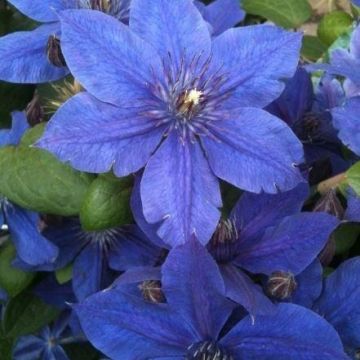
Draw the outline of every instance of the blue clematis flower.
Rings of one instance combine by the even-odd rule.
[[[220,221],[216,230],[207,246],[209,252],[217,262],[225,284],[226,296],[240,304],[253,316],[268,313],[272,310],[272,305],[259,286],[254,283],[246,273],[271,275],[276,272],[286,272],[296,276],[303,272],[316,258],[327,242],[331,234],[340,223],[339,219],[325,213],[316,213],[300,212],[304,202],[308,195],[308,189],[306,185],[301,185],[290,191],[274,195],[244,193],[230,214],[229,219]],[[157,246],[156,257],[141,265],[152,267],[159,257],[161,241],[156,235],[157,227],[147,223],[143,215],[139,190],[139,181],[136,180],[132,200],[132,208],[135,220],[139,226]],[[128,282],[131,277],[146,277],[149,271],[147,267],[143,270],[139,269],[126,275],[124,281]],[[176,243],[165,244],[168,249]]]
[[[89,9],[101,11],[110,15],[128,25],[131,0],[9,0],[13,5],[26,15],[42,24],[37,29],[30,31],[17,32],[0,38],[0,79],[11,82],[22,83],[39,83],[57,80],[63,77],[69,73],[62,55],[60,44],[61,32],[57,12],[67,9]],[[212,34],[217,35],[244,19],[245,14],[241,9],[237,0],[217,0],[209,6],[204,6],[199,1],[197,5],[203,14],[205,19],[210,23]]]
[[[102,231],[93,231],[89,232],[82,230],[80,223],[77,219],[66,219],[60,224],[46,227],[42,232],[42,236],[59,248],[59,255],[56,260],[50,263],[34,267],[18,258],[14,262],[15,266],[26,271],[32,270],[41,271],[52,271],[60,269],[73,262],[72,279],[72,287],[77,299],[81,300],[90,295],[110,285],[121,272],[137,266],[150,265],[155,265],[158,259],[161,255],[161,250],[152,244],[137,226],[132,225],[109,229]]]
[[[62,313],[58,319],[54,322],[52,326],[46,326],[36,335],[31,335],[20,337],[14,348],[13,355],[13,360],[31,360],[35,359],[48,360],[69,360],[69,359],[62,346],[66,344],[74,343],[80,340],[84,341],[84,339],[73,336],[72,332],[69,326],[70,316],[69,310]]]
[[[345,145],[358,155],[360,155],[360,129],[359,120],[360,100],[359,96],[348,99],[344,106],[335,108],[332,110],[333,122],[335,128],[339,131],[338,134],[339,137]]]
[[[352,3],[357,6],[360,6],[360,0],[352,0]]]
[[[269,360],[290,359],[346,359],[340,339],[334,329],[319,316],[297,305],[285,304],[278,306],[276,313],[270,316],[259,316],[254,323],[251,317],[247,316],[233,326],[225,335],[222,331],[234,308],[234,304],[225,297],[224,284],[216,264],[205,248],[195,240],[190,240],[187,244],[177,247],[171,251],[162,269],[162,291],[167,303],[154,303],[116,287],[91,296],[75,308],[86,336],[99,349],[113,360],[142,359],[201,359],[216,358],[220,360],[231,359],[246,359],[265,358]]]
[[[18,255],[21,259],[29,264],[34,266],[54,261],[58,254],[58,250],[56,246],[52,244],[39,233],[40,222],[40,218],[38,214],[19,207],[0,195],[0,227],[5,223],[8,227],[10,234]],[[17,146],[24,133],[29,127],[26,117],[25,112],[14,112],[12,115],[12,128],[0,130],[0,147],[11,146]]]
[[[347,162],[341,157],[341,143],[337,136],[337,132],[332,125],[331,109],[341,105],[345,99],[345,95],[340,83],[335,79],[326,76],[321,79],[315,91],[309,73],[304,69],[299,67],[294,77],[288,82],[284,91],[279,98],[267,107],[268,111],[285,121],[292,129],[304,145],[305,157],[308,166],[312,166],[315,162],[329,159],[335,174],[345,170],[348,166]]]
[[[125,26],[107,15],[93,11],[65,11],[61,13],[62,29],[62,48],[71,72],[89,92],[76,95],[61,107],[50,122],[38,146],[50,151],[63,161],[68,161],[79,170],[98,173],[107,172],[112,168],[117,176],[125,176],[145,167],[141,185],[141,194],[145,217],[151,223],[161,222],[159,233],[161,238],[179,244],[186,242],[194,232],[202,243],[206,243],[215,229],[220,215],[221,199],[217,176],[241,188],[255,192],[263,191],[272,193],[293,188],[303,179],[296,165],[302,162],[303,156],[302,146],[288,127],[277,118],[260,109],[279,96],[284,86],[281,80],[292,76],[296,68],[302,34],[287,32],[273,26],[252,26],[227,30],[218,37],[211,38],[208,26],[191,0],[155,1],[133,0],[130,16],[130,26]],[[256,42],[256,49],[248,50]]]

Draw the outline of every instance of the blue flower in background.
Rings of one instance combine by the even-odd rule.
[[[338,219],[325,213],[318,213],[300,212],[303,205],[308,195],[308,189],[306,185],[301,185],[290,191],[274,195],[270,194],[258,194],[244,193],[233,209],[228,219],[220,221],[216,230],[207,246],[209,252],[217,262],[225,284],[226,296],[240,304],[253,316],[270,312],[272,308],[270,301],[266,298],[258,285],[254,284],[246,273],[271,275],[275,272],[287,272],[295,276],[303,272],[316,258],[327,242],[331,234],[340,223]],[[153,253],[156,258],[149,257],[147,262],[141,266],[153,266],[159,258],[161,244],[159,239],[156,235],[156,226],[147,224],[142,213],[141,202],[139,194],[139,181],[136,180],[132,200],[132,208],[135,220],[141,228],[156,245],[158,250]],[[135,269],[122,280],[122,275],[118,281],[130,282],[132,275],[146,278],[149,268],[142,269]]]
[[[137,226],[132,225],[109,229],[102,231],[86,231],[82,230],[80,223],[77,219],[65,219],[60,224],[46,227],[42,232],[42,236],[49,242],[59,248],[59,256],[54,261],[34,267],[18,258],[14,262],[15,266],[26,271],[52,271],[60,269],[73,262],[72,277],[72,284],[74,293],[79,301],[80,300],[110,285],[119,274],[119,271],[124,271],[137,266],[154,265],[161,254],[161,249],[153,245]]]
[[[39,231],[40,223],[40,218],[38,214],[20,207],[12,203],[5,198],[0,197],[0,228],[4,223],[8,226],[12,241],[16,248],[18,257],[29,264],[34,266],[54,261],[58,254],[58,248],[42,236]],[[29,126],[24,112],[14,112],[12,115],[12,128],[0,130],[0,147],[11,146],[17,146],[22,136]]]
[[[152,303],[136,295],[127,292],[118,287],[93,295],[75,307],[85,334],[96,347],[114,360],[151,359],[198,359],[216,358],[222,360],[229,359],[245,359],[265,358],[269,360],[290,359],[346,359],[340,339],[332,327],[319,316],[304,308],[291,304],[278,305],[276,312],[270,316],[259,316],[254,321],[248,315],[231,328],[225,335],[222,331],[234,308],[234,304],[225,297],[225,287],[217,265],[205,249],[195,240],[191,240],[186,244],[171,251],[162,269],[162,291],[166,299],[166,303]]]
[[[13,352],[13,360],[32,360],[36,359],[47,360],[70,360],[63,348],[62,345],[73,343],[80,340],[84,341],[84,338],[73,336],[72,332],[69,326],[70,314],[68,311],[62,313],[59,318],[55,321],[53,325],[44,327],[37,335],[31,335],[20,337],[15,346]]]
[[[59,20],[57,14],[60,10],[71,9],[91,9],[101,11],[112,16],[128,25],[131,0],[10,0],[9,2],[30,18],[42,24],[34,30],[13,33],[0,38],[0,79],[11,82],[22,83],[39,83],[57,80],[69,73],[62,55],[60,44],[61,33]],[[214,36],[235,25],[243,19],[245,15],[237,0],[217,0],[208,7],[197,1],[197,5],[210,25]]]
[[[227,30],[218,37],[211,38],[208,26],[191,0],[163,1],[132,0],[129,27],[104,14],[93,11],[65,11],[61,13],[62,25],[62,49],[69,67],[75,77],[89,92],[75,95],[55,114],[38,144],[41,148],[49,150],[61,160],[70,162],[77,170],[98,173],[107,172],[112,168],[117,176],[124,176],[137,171],[146,165],[141,184],[141,195],[145,217],[149,223],[161,223],[158,233],[164,241],[182,245],[194,232],[201,243],[207,243],[215,229],[220,216],[221,199],[217,177],[249,191],[275,193],[293,188],[303,179],[296,165],[303,161],[302,145],[287,126],[277,118],[260,109],[279,96],[284,86],[281,80],[292,76],[296,68],[302,34],[287,32],[273,26],[251,26]]]
[[[285,121],[292,129],[304,145],[305,159],[308,166],[312,166],[315,162],[327,159],[331,161],[332,169],[334,174],[346,170],[349,165],[342,157],[341,148],[341,143],[337,136],[337,132],[333,126],[330,110],[335,107],[339,106],[345,101],[345,95],[340,83],[335,79],[326,76],[321,79],[317,87],[314,89],[310,76],[305,69],[300,67],[293,78],[289,80],[284,91],[279,98],[267,107],[268,111]]]

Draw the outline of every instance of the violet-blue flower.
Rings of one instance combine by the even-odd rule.
[[[207,247],[210,253],[218,263],[225,285],[226,296],[240,304],[253,316],[270,312],[272,308],[271,304],[260,289],[246,273],[270,275],[279,271],[291,273],[295,277],[306,269],[316,258],[327,242],[331,234],[340,223],[338,219],[325,213],[318,213],[300,212],[303,205],[308,195],[308,187],[302,184],[290,191],[277,194],[258,194],[244,193],[233,209],[228,219],[221,220]],[[135,220],[151,241],[154,241],[158,249],[153,254],[159,258],[159,250],[161,246],[161,241],[156,235],[156,226],[147,223],[142,213],[141,200],[139,194],[139,181],[136,180],[132,200],[132,208]],[[156,260],[149,257],[148,262],[141,265],[153,266]],[[147,267],[143,272],[144,277],[148,271]],[[171,247],[175,243],[169,243],[166,247]]]
[[[234,304],[225,297],[224,284],[216,264],[204,247],[195,240],[190,240],[187,244],[177,247],[171,251],[162,269],[162,289],[167,303],[153,303],[145,300],[139,296],[125,291],[118,287],[106,290],[90,297],[75,307],[85,334],[94,345],[112,359],[116,360],[149,359],[203,359],[214,358],[225,360],[265,358],[269,360],[293,359],[346,359],[340,339],[334,329],[319,316],[304,308],[291,304],[281,304],[273,315],[256,317],[255,323],[249,315],[237,323],[225,335],[222,331],[234,308]]]
[[[303,159],[302,146],[288,127],[277,118],[260,109],[279,96],[284,86],[282,79],[292,76],[296,68],[302,34],[287,32],[274,26],[252,26],[227,30],[218,37],[211,38],[207,24],[191,0],[155,1],[133,0],[130,16],[130,26],[126,26],[104,14],[92,11],[65,11],[61,13],[62,29],[62,49],[71,72],[87,91],[76,95],[61,107],[51,120],[38,146],[50,151],[63,161],[67,161],[79,170],[98,173],[107,172],[112,168],[117,176],[124,176],[137,171],[146,165],[141,184],[141,195],[146,219],[151,223],[161,222],[159,237],[178,244],[186,242],[194,232],[202,243],[206,243],[215,229],[220,215],[221,199],[217,176],[241,188],[255,192],[263,191],[272,193],[293,188],[303,179],[297,166]]]
[[[30,18],[42,23],[38,28],[32,31],[15,32],[0,38],[0,79],[11,82],[22,83],[41,83],[60,79],[69,73],[61,51],[61,36],[60,25],[57,12],[67,9],[90,9],[104,12],[127,24],[129,19],[131,0],[10,0],[9,2]],[[212,5],[206,6],[197,5],[210,25],[212,33],[216,35],[235,25],[244,18],[244,13],[241,9],[237,0],[216,0]],[[227,14],[230,9],[231,13]]]
[[[12,203],[7,199],[0,195],[0,228],[5,223],[8,227],[10,234],[18,255],[21,259],[29,264],[34,266],[54,261],[58,254],[58,250],[56,246],[52,244],[39,233],[40,218],[37,213],[24,209]],[[4,129],[0,130],[0,147],[10,146],[14,146],[18,145],[24,133],[29,127],[26,116],[24,112],[14,112],[12,115],[12,125],[11,129]]]
[[[335,79],[325,75],[320,81],[317,87],[314,90],[310,74],[304,69],[299,67],[294,77],[288,82],[284,91],[279,98],[267,107],[268,111],[285,121],[292,129],[304,145],[305,156],[306,162],[309,167],[318,161],[329,159],[331,163],[334,174],[345,170],[348,165],[341,155],[341,143],[337,136],[337,132],[332,125],[332,121],[330,110],[335,107],[339,106],[345,101],[345,95],[340,83]]]

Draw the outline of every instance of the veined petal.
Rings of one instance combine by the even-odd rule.
[[[216,339],[235,306],[236,305],[226,299],[224,283],[218,267],[216,263],[204,247],[193,237],[188,243],[171,250],[162,268],[162,287],[169,306],[173,311],[178,313],[197,330],[201,339]]]
[[[38,146],[51,152],[62,161],[69,161],[73,167],[79,170],[96,173],[108,172],[113,165],[115,174],[119,176],[125,176],[142,168],[162,138],[163,128],[154,126],[151,121],[140,117],[133,113],[99,101],[87,93],[80,93],[72,98],[60,108],[50,121],[44,135],[38,142]]]
[[[61,78],[68,74],[68,69],[65,67],[56,67],[50,63],[47,57],[46,49],[49,36],[54,35],[59,35],[60,31],[60,23],[54,23],[39,26],[38,28],[32,31],[27,31],[17,32],[4,36],[0,38],[0,80],[17,83],[39,83],[53,81]]]
[[[253,108],[242,108],[228,114],[226,120],[208,123],[208,129],[213,136],[206,136],[201,139],[209,160],[210,166],[216,175],[226,181],[244,190],[258,193],[262,191],[274,193],[291,189],[304,180],[295,165],[303,162],[303,152],[301,143],[285,123],[273,116],[262,110]]]
[[[183,319],[170,310],[166,304],[153,304],[145,302],[141,298],[121,292],[117,287],[99,293],[89,297],[81,304],[75,306],[76,313],[79,317],[83,331],[92,344],[112,359],[131,360],[169,356],[184,355],[187,346],[195,341],[200,340],[195,332]]]
[[[245,192],[240,198],[233,209],[230,216],[235,223],[239,233],[241,233],[241,242],[247,242],[252,243],[256,238],[260,238],[269,227],[275,226],[282,221],[284,217],[292,215],[300,212],[303,205],[309,194],[309,186],[305,183],[301,183],[295,188],[289,191],[272,194],[260,193],[262,194],[256,194]]]
[[[232,353],[235,359],[254,359],[281,360],[295,359],[300,360],[316,360],[320,359],[333,360],[343,360],[348,359],[343,350],[342,344],[338,335],[331,325],[318,315],[302,307],[291,304],[280,304],[276,313],[270,316],[258,316],[254,321],[248,316],[232,329],[221,341],[225,346],[233,349]]]
[[[210,55],[211,45],[211,39],[207,24],[194,4],[192,0],[174,0],[170,1],[166,0],[132,0],[130,19],[130,28],[147,42],[153,45],[163,59],[169,59],[169,55],[179,69],[182,59],[190,61],[201,54],[205,60]]]
[[[360,312],[358,299],[360,295],[360,258],[357,257],[346,261],[339,266],[335,271],[326,278],[322,295],[314,307],[315,310],[335,327],[347,348],[356,349],[360,347]]]
[[[38,226],[39,217],[35,213],[28,211],[8,202],[6,202],[4,206],[5,218],[10,230],[11,238],[16,248],[19,257],[29,265],[41,265],[54,262],[58,255],[59,251],[58,247],[54,245],[43,236],[40,233]]]
[[[335,128],[339,130],[338,136],[342,142],[358,155],[360,155],[360,123],[359,119],[360,105],[360,97],[355,97],[348,100],[344,107],[340,107],[332,109],[333,120],[333,124]]]
[[[148,44],[134,33],[130,31],[129,27],[112,17],[101,12],[90,10],[67,10],[60,13],[60,17],[62,26],[61,45],[68,66],[75,78],[91,93],[102,101],[129,108],[136,106],[139,101],[150,97],[148,86],[153,80],[153,76],[162,66],[160,58],[154,48]]]
[[[75,8],[76,6],[77,0],[10,0],[8,1],[24,14],[29,17],[37,21],[42,22],[49,22],[58,21],[57,12],[69,8]]]
[[[278,271],[288,271],[296,275],[302,271],[313,262],[328,240],[331,234],[339,224],[339,220],[333,216],[321,212],[317,213],[302,213],[284,218],[279,225],[269,229],[262,238],[253,243],[249,242],[241,245],[241,252],[235,261],[238,265],[253,273],[263,273],[269,275],[273,272]]]
[[[264,107],[279,96],[285,87],[283,80],[292,77],[297,68],[302,34],[285,31],[275,26],[261,25],[247,26],[228,30],[214,39],[212,48],[213,58],[212,66],[215,71],[219,69],[227,74],[228,79],[222,88],[223,92],[232,90],[232,94],[222,105],[228,109],[250,106],[255,107]]]
[[[221,200],[218,182],[210,169],[198,142],[191,143],[189,139],[182,141],[176,130],[173,130],[157,151],[150,159],[145,169],[141,183],[141,196],[145,218],[151,223],[162,222],[158,230],[158,235],[167,243],[174,246],[187,242],[194,233],[202,244],[206,244],[209,240],[217,225],[220,215],[218,208],[221,204]]]
[[[211,25],[212,29],[212,35],[217,36],[227,30],[236,25],[243,20],[245,16],[245,12],[241,9],[239,0],[215,0],[207,6],[203,8],[199,8],[205,20]]]

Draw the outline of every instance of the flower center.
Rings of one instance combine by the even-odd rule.
[[[158,280],[147,280],[142,282],[139,286],[140,289],[142,293],[144,299],[152,303],[165,303],[166,300],[161,288],[161,282]]]
[[[187,90],[178,97],[176,105],[177,115],[186,119],[191,119],[191,118],[198,109],[200,103],[203,98],[203,92],[198,90],[195,88],[196,89],[192,89],[189,91]]]
[[[319,115],[315,113],[311,112],[309,112],[304,115],[295,125],[295,132],[302,142],[306,142],[311,143],[319,137],[320,123]]]
[[[129,11],[130,13],[129,7],[130,1],[122,0],[78,0],[78,7],[84,9],[90,9],[100,11],[110,15],[127,24],[129,20]]]
[[[267,285],[267,291],[270,296],[276,299],[283,300],[290,298],[293,293],[297,287],[297,283],[295,278],[293,274],[289,272],[278,271],[273,273],[272,273],[268,280]]]
[[[221,220],[218,225],[215,232],[212,237],[208,245],[208,249],[217,262],[222,263],[227,263],[234,259],[238,254],[238,231],[235,224],[233,220],[228,219],[226,220]]]
[[[205,341],[204,342],[200,342],[192,344],[188,347],[186,356],[186,360],[235,360],[225,349],[219,347],[215,342],[209,341]]]

